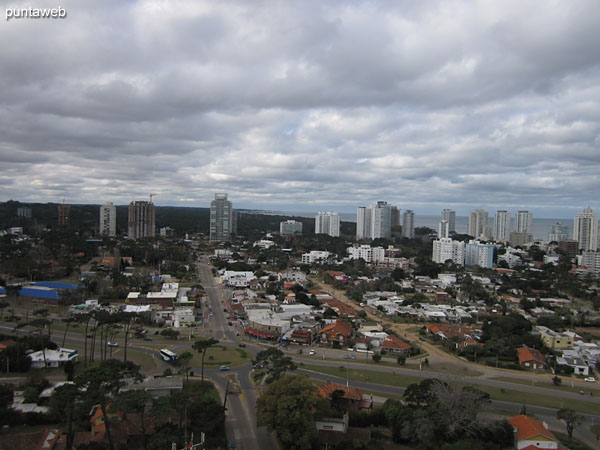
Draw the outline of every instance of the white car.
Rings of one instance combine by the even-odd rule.
[[[594,377],[586,377],[585,380],[587,382],[594,382],[596,381]]]
[[[111,341],[107,342],[107,346],[110,347],[118,347],[118,343],[116,342],[109,342]]]
[[[313,349],[312,348],[309,352],[309,355],[315,355],[316,353],[317,352]]]

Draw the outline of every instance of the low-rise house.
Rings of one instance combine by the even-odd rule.
[[[525,346],[517,348],[519,364],[523,368],[535,371],[542,371],[547,369],[547,364],[544,355],[538,350],[529,348]]]
[[[410,354],[411,348],[410,344],[399,338],[393,335],[389,335],[383,342],[381,346],[381,350],[391,355],[403,356],[407,356]]]
[[[329,400],[335,400],[339,402],[338,406],[345,410],[354,409],[372,409],[372,400],[368,398],[364,399],[364,392],[362,389],[336,384],[335,384],[328,381],[317,388],[317,393],[322,397]]]
[[[319,332],[320,338],[320,342],[323,344],[332,345],[337,344],[342,347],[346,347],[353,334],[353,327],[348,323],[338,319],[335,323],[326,326]]]
[[[538,421],[526,415],[518,415],[508,419],[508,423],[513,426],[515,437],[515,445],[518,450],[551,449],[555,449],[566,450],[566,448],[562,447],[559,441],[549,429],[546,424]]]
[[[540,337],[546,346],[551,349],[559,348],[565,348],[572,347],[575,341],[575,337],[581,338],[573,333],[563,333],[557,332],[548,328],[544,326],[536,326],[535,330],[540,333]]]
[[[153,397],[164,397],[176,392],[181,392],[183,389],[183,377],[177,376],[170,376],[166,377],[149,377],[138,383],[132,382],[127,385],[120,390],[121,391],[143,390],[149,393]]]
[[[29,354],[28,357],[32,362],[31,367],[35,368],[54,367],[59,367],[63,365],[68,361],[77,362],[79,356],[77,350],[62,348],[58,348],[57,350],[47,349],[34,352]]]
[[[564,355],[561,357],[557,357],[556,361],[557,365],[567,366],[572,368],[575,375],[589,376],[589,367],[584,360],[584,359],[579,356],[571,356],[562,354]]]

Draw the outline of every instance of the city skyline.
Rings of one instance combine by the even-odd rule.
[[[399,208],[432,215],[447,207],[463,217],[472,209],[527,211],[540,218],[570,218],[588,206],[600,209],[595,193],[599,191],[600,73],[600,29],[596,3],[490,2],[284,2],[275,6],[242,2],[195,2],[159,3],[152,1],[87,3],[66,0],[62,5],[68,14],[62,19],[11,19],[0,30],[2,42],[19,42],[18,48],[0,47],[0,86],[5,94],[0,101],[0,201],[92,203],[108,200],[121,205],[154,192],[156,206],[208,206],[214,192],[228,192],[240,208],[254,209],[349,212],[383,198]],[[36,6],[56,6],[42,0]]]

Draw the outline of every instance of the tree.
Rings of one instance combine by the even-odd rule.
[[[147,391],[141,390],[130,390],[118,394],[113,403],[113,408],[123,413],[123,419],[130,424],[132,428],[137,430],[142,440],[142,448],[145,450],[148,448],[148,436],[150,428],[155,425],[168,415],[170,409],[168,404],[168,400],[164,398],[154,398]]]
[[[193,348],[197,351],[202,354],[201,361],[201,380],[204,381],[204,361],[207,349],[220,341],[210,338],[209,339],[196,341],[193,345]]]
[[[567,434],[571,439],[575,428],[579,426],[583,422],[584,418],[583,416],[579,415],[573,410],[565,408],[562,408],[557,411],[556,416],[557,418],[565,423]]]
[[[382,358],[381,354],[376,353],[372,355],[372,357],[373,361],[377,363],[378,362],[380,362]]]
[[[110,359],[101,362],[99,367],[89,368],[75,379],[77,387],[85,390],[85,400],[94,405],[98,405],[101,409],[106,429],[106,433],[110,449],[114,450],[115,448],[111,433],[109,417],[107,413],[109,404],[118,393],[121,388],[125,386],[127,380],[140,381],[142,377],[139,371],[139,366],[129,361],[122,362],[114,359]]]
[[[65,449],[70,450],[72,449],[73,439],[74,434],[73,429],[74,412],[76,405],[76,401],[80,395],[79,388],[74,384],[64,384],[54,390],[50,399],[50,408],[57,418],[59,417],[64,420],[67,426],[67,437]]]
[[[189,379],[189,374],[191,365],[191,361],[193,357],[193,353],[186,351],[181,353],[175,362],[176,366],[180,367],[181,371],[185,373],[186,375],[186,381],[190,380]]]
[[[256,359],[252,361],[253,365],[261,364],[266,367],[270,375],[265,382],[270,383],[279,379],[284,375],[286,371],[290,370],[293,371],[298,367],[293,362],[291,357],[287,356],[280,350],[273,347],[271,347],[266,350],[261,351],[256,355]]]
[[[270,384],[265,393],[258,398],[256,405],[258,426],[266,426],[269,430],[274,432],[284,448],[292,450],[307,450],[312,448],[316,432],[314,424],[313,410],[323,410],[325,401],[317,395],[315,387],[306,375],[286,375],[280,379]]]
[[[556,386],[560,386],[562,383],[562,379],[560,377],[556,376],[552,378],[553,384]]]

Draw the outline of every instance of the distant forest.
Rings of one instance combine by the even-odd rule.
[[[23,203],[16,201],[10,200],[6,202],[0,202],[0,230],[12,227],[22,227],[26,234],[34,234],[46,228],[54,229],[58,228],[58,203]],[[166,227],[172,228],[178,236],[197,233],[209,234],[209,208],[189,207],[155,206],[157,233],[159,228]],[[260,214],[245,210],[238,212],[238,235],[255,237],[265,232],[279,232],[279,222],[292,218],[303,223],[303,234],[314,234],[315,218]],[[101,205],[85,204],[71,204],[70,209],[70,223],[68,228],[85,236],[94,237],[98,236],[99,218],[99,209]],[[117,234],[127,234],[128,205],[116,205],[117,213]],[[356,224],[349,222],[341,222],[341,235],[355,235]],[[31,207],[31,218],[17,217],[17,211],[19,207]]]

